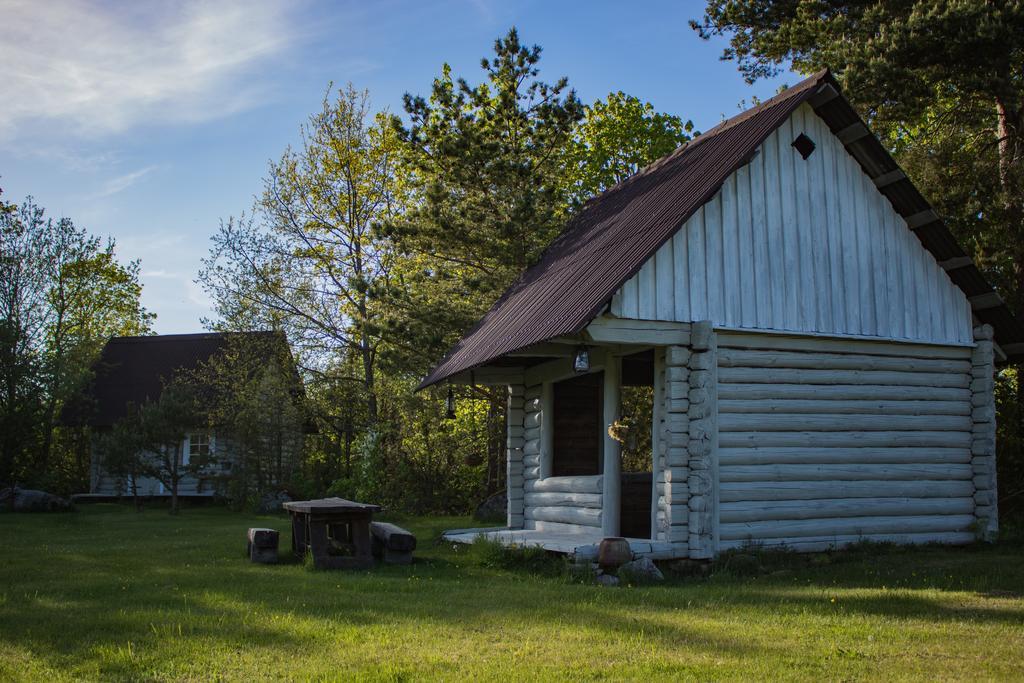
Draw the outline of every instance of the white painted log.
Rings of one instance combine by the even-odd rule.
[[[827,481],[964,480],[972,478],[973,474],[970,464],[943,463],[939,464],[889,464],[885,465],[869,464],[776,465],[721,466],[719,474],[721,482],[754,482]]]
[[[969,388],[958,388],[923,386],[828,385],[790,384],[720,383],[718,387],[718,396],[720,400],[775,400],[782,399],[825,400],[944,401],[971,401],[971,392]]]
[[[674,381],[668,382],[668,394],[670,399],[675,400],[687,400],[691,390],[688,380],[686,381]]]
[[[523,450],[524,456],[539,456],[541,449],[541,443],[539,439],[526,439],[523,444]]]
[[[687,345],[690,341],[690,324],[672,321],[640,320],[602,316],[592,321],[584,331],[593,341],[614,344],[677,345]],[[654,297],[642,297],[641,306],[646,298],[652,304]]]
[[[925,463],[969,463],[971,459],[970,449],[964,448],[836,448],[812,447],[790,447],[788,448],[719,448],[718,453],[720,466],[784,464],[838,464],[861,463],[870,464]]]
[[[551,477],[533,482],[531,486],[527,488],[528,491],[545,492],[588,493],[602,493],[603,477],[599,475],[591,475],[589,476],[573,476]]]
[[[524,466],[528,467],[532,467],[539,466],[540,462],[540,454],[529,454],[524,456],[522,460]]]
[[[524,514],[525,518],[533,520],[594,527],[601,527],[602,513],[601,509],[574,507],[532,507],[526,506]]]
[[[527,429],[540,428],[543,420],[541,412],[532,412],[526,414],[524,421],[525,426]]]
[[[574,507],[601,508],[602,498],[601,494],[559,492],[532,492],[525,495],[525,505],[532,507]]]
[[[921,358],[965,359],[970,357],[972,350],[970,346],[935,345],[896,340],[875,341],[844,338],[831,338],[826,336],[777,334],[763,331],[746,333],[728,330],[718,330],[719,347],[759,349],[764,350],[800,351],[834,353],[851,353]]]
[[[689,367],[691,371],[702,370],[707,370],[711,369],[714,359],[714,355],[710,353],[705,352],[701,353],[694,353],[691,357],[689,363]]]
[[[972,514],[880,517],[858,517],[800,520],[774,520],[745,523],[723,523],[720,528],[721,538],[725,540],[735,540],[771,538],[815,537],[833,534],[838,535],[892,534],[903,533],[959,532],[967,531],[975,521]]]
[[[665,424],[669,432],[680,434],[689,432],[690,426],[690,420],[687,414],[673,413],[669,413],[666,417]]]
[[[800,552],[820,552],[842,547],[859,542],[868,541],[905,545],[935,543],[951,545],[965,545],[973,543],[976,539],[974,532],[929,532],[924,533],[871,534],[863,535],[832,535],[816,537],[784,538],[766,538],[757,540],[756,545],[766,547],[783,547]],[[723,540],[720,545],[722,550],[741,548],[749,544],[747,539]]]
[[[690,373],[689,382],[691,388],[702,389],[706,389],[710,387],[713,380],[711,371],[707,370],[695,370]]]
[[[971,446],[971,434],[966,432],[812,432],[720,432],[719,437],[719,446],[723,448],[762,447],[863,447],[867,448],[886,447],[918,447],[963,448]]]
[[[621,415],[621,357],[614,355],[610,350],[605,353],[603,384],[603,424],[605,428],[603,438],[603,487],[602,492],[606,510],[601,522],[602,530],[605,536],[618,536],[620,532],[621,498],[621,443],[608,434],[607,427],[617,422]]]
[[[691,355],[690,349],[684,346],[679,346],[675,345],[667,347],[666,352],[666,365],[671,366],[687,366]]]
[[[718,426],[724,432],[737,432],[827,431],[831,432],[850,431],[952,431],[967,432],[971,431],[973,423],[969,416],[957,415],[892,415],[808,414],[797,415],[783,414],[727,414],[718,415]]]
[[[688,385],[680,385],[683,392],[682,396],[676,397],[670,395],[666,403],[667,412],[674,413],[687,413],[691,405],[688,399],[689,386]]]
[[[708,349],[713,339],[714,333],[713,322],[706,320],[693,323],[690,332],[690,346],[697,351],[702,351]]]
[[[772,520],[884,516],[973,514],[975,501],[967,497],[952,498],[903,498],[852,498],[817,500],[774,501],[767,505],[764,501],[741,501],[722,503],[720,509],[722,523],[767,521]]]
[[[718,401],[718,409],[720,414],[863,414],[902,415],[971,415],[971,404],[966,401],[922,401],[850,400],[824,400],[820,399],[780,399],[758,400],[741,399],[723,400]]]
[[[722,482],[719,486],[719,496],[721,502],[800,500],[883,497],[940,498],[970,497],[976,489],[970,480],[936,480],[900,481],[870,480],[866,481],[801,481],[757,482]]]
[[[539,477],[540,470],[539,466],[528,467],[524,466],[523,470],[523,474],[524,480],[534,479],[538,479]]]
[[[552,473],[554,455],[553,451],[554,427],[553,421],[554,411],[553,383],[545,382],[542,387],[541,404],[542,423],[540,441],[540,478],[550,477]]]
[[[523,436],[525,440],[529,441],[531,440],[536,441],[541,438],[541,431],[539,427],[534,427],[532,428],[524,429]]]
[[[587,539],[592,539],[596,533],[600,533],[600,529],[593,526],[554,522],[543,520],[529,520],[533,528],[538,531],[565,534],[580,535]]]
[[[909,358],[905,357],[856,354],[810,353],[751,350],[722,348],[718,355],[720,367],[786,368],[801,369],[862,370],[885,370],[905,372],[948,373],[966,374],[970,371],[971,365],[968,359]]]
[[[719,382],[726,383],[808,384],[823,385],[889,385],[901,387],[914,386],[956,388],[967,388],[971,386],[970,375],[961,373],[938,373],[856,370],[803,369],[771,368],[724,367],[719,369]],[[697,371],[691,373],[691,386],[693,378]]]

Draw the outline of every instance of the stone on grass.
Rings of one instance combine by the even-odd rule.
[[[664,580],[664,575],[650,558],[644,557],[625,564],[620,567],[618,573],[618,577],[625,582],[633,584],[641,584],[659,582]]]
[[[0,490],[0,510],[7,509],[17,512],[59,512],[70,511],[74,508],[69,501],[58,496],[42,491],[14,487]]]
[[[596,577],[596,584],[607,587],[615,587],[619,585],[620,581],[616,576],[608,574],[602,574]]]
[[[598,563],[601,567],[606,569],[618,567],[632,560],[632,552],[628,542],[625,538],[617,537],[608,537],[601,540],[598,550]]]
[[[280,512],[283,508],[283,504],[292,500],[290,496],[285,491],[271,491],[263,494],[257,507],[257,512],[262,513],[271,513]]]
[[[247,535],[247,552],[251,561],[257,563],[272,564],[278,561],[279,532],[273,529],[265,528],[249,528]]]
[[[480,521],[489,522],[505,522],[507,518],[507,497],[505,491],[501,491],[490,496],[478,505],[474,513],[474,518]]]

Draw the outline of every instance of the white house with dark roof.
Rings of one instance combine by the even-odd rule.
[[[865,539],[903,543],[967,543],[996,531],[994,368],[998,363],[1024,357],[1024,330],[935,213],[846,100],[831,75],[822,71],[774,98],[723,123],[589,202],[545,252],[423,381],[506,385],[508,390],[508,527],[484,532],[500,540],[586,556],[603,537],[627,536],[635,553],[658,558],[709,558],[723,550],[754,543],[817,551]],[[620,395],[635,386],[648,387],[650,422],[623,429]],[[622,473],[622,449],[638,429],[649,430],[650,452],[645,471]],[[472,541],[479,530],[449,531],[453,541]]]
[[[183,373],[194,371],[236,343],[238,350],[264,357],[267,363],[283,362],[288,365],[286,372],[295,374],[297,387],[301,387],[285,337],[280,333],[256,331],[252,332],[180,334],[113,337],[107,342],[93,367],[94,377],[78,401],[64,409],[63,423],[88,425],[96,436],[102,435],[132,411],[149,402],[158,400],[165,385]],[[237,444],[206,420],[188,431],[179,449],[178,466],[185,468],[198,459],[211,462],[195,473],[186,473],[179,483],[179,497],[211,497],[223,492],[221,484],[230,477],[238,459]],[[112,473],[106,468],[101,438],[94,440],[91,456],[89,497],[101,498],[131,495],[133,487],[140,497],[170,497],[170,491],[156,478],[140,476],[134,483],[129,476]],[[288,464],[294,459],[301,433],[285,440]]]

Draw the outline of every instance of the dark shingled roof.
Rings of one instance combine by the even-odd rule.
[[[543,253],[539,262],[525,271],[475,326],[422,381],[420,389],[538,342],[579,332],[605,308],[612,296],[699,208],[715,196],[728,176],[747,163],[763,142],[802,104],[808,101],[835,134],[863,123],[826,69],[765,102],[722,123],[590,201]],[[1006,349],[1010,361],[1024,359],[1024,327],[996,296],[973,263],[947,270],[950,277],[970,299],[987,303],[975,306],[975,317],[994,326],[996,341]],[[885,184],[881,191],[912,227],[924,246],[941,262],[966,255],[908,178]],[[875,136],[866,134],[845,145],[869,176],[875,179],[898,170],[898,166]]]
[[[245,336],[254,339],[279,340],[283,345],[287,343],[282,334],[272,332],[242,332],[238,333],[207,333],[149,336],[113,337],[105,344],[99,359],[93,367],[95,376],[79,401],[63,410],[62,421],[67,424],[85,424],[99,427],[110,426],[125,416],[129,405],[139,406],[159,398],[164,384],[173,379],[178,372],[193,370],[222,350],[231,338]],[[257,348],[270,350],[271,344],[261,345]]]

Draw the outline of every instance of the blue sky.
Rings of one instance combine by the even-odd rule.
[[[19,201],[30,194],[54,216],[67,216],[93,233],[115,237],[121,259],[142,259],[145,305],[157,314],[156,328],[159,333],[197,332],[210,304],[193,279],[220,219],[248,210],[270,160],[296,140],[299,125],[316,109],[329,81],[369,89],[375,107],[400,111],[402,93],[427,94],[444,61],[472,82],[479,80],[479,60],[490,53],[494,40],[515,24],[524,42],[543,46],[542,78],[551,82],[564,74],[586,103],[618,89],[651,102],[658,110],[689,118],[703,131],[737,110],[741,101],[773,95],[781,84],[800,80],[793,74],[747,87],[733,64],[719,61],[722,44],[701,42],[687,24],[704,6],[699,2],[586,2],[461,0],[394,2],[189,2],[93,3],[56,0],[0,0],[0,53],[5,101],[0,108],[0,184],[8,201]]]

